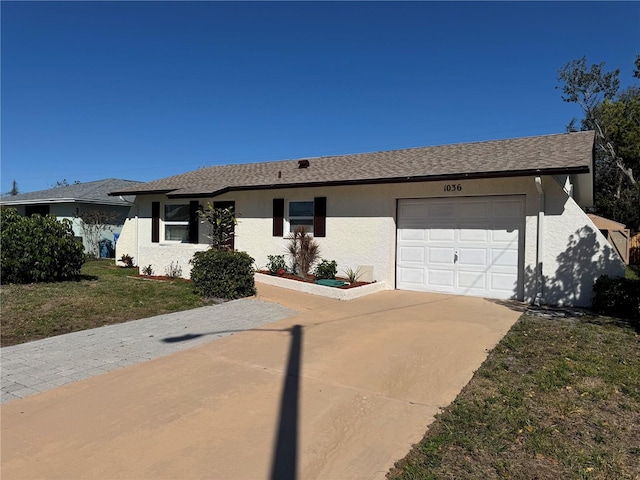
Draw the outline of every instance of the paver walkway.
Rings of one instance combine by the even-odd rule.
[[[251,299],[243,299],[220,304],[67,334],[0,349],[1,375],[1,404],[120,368],[160,357],[245,330],[292,316],[297,312],[278,304]]]

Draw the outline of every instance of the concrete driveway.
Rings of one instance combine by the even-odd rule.
[[[2,405],[2,478],[119,479],[311,479],[384,478],[389,468],[420,439],[440,408],[450,403],[484,360],[487,353],[508,330],[521,313],[504,305],[478,298],[395,291],[384,292],[348,302],[330,300],[259,284],[259,299],[274,301],[299,311],[299,315],[163,357]]]

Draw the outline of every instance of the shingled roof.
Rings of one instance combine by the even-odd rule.
[[[588,173],[591,167],[595,132],[589,131],[553,135],[388,151],[258,163],[214,166],[146,183],[130,189],[113,191],[111,195],[163,193],[170,197],[193,197],[216,196],[228,191],[316,186],[406,182],[539,175],[550,175],[562,173]]]
[[[142,182],[120,179],[115,179],[111,178],[90,182],[78,183],[32,192],[10,196],[5,196],[0,199],[0,204],[5,205],[14,205],[44,203],[84,203],[118,205],[128,205],[134,200],[133,196],[122,199],[108,195],[115,190],[131,189],[143,184]]]

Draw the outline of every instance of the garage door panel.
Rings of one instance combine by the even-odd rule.
[[[487,260],[488,258],[488,249],[484,248],[460,248],[458,252],[458,263],[461,269],[466,266],[471,266],[486,267],[488,264]]]
[[[427,213],[427,218],[431,221],[439,219],[447,219],[449,220],[456,217],[456,203],[449,201],[445,202],[436,202],[428,204]]]
[[[517,285],[517,272],[509,273],[501,273],[495,272],[491,274],[491,291],[502,292],[509,294],[512,294]]]
[[[518,268],[518,253],[517,249],[511,250],[493,249],[492,247],[491,252],[491,265],[503,267],[504,266]]]
[[[472,220],[485,219],[489,218],[490,206],[489,201],[485,200],[481,201],[466,201],[460,202],[459,209],[459,213],[458,218],[465,220]]]
[[[454,273],[450,270],[442,270],[434,268],[430,268],[427,273],[428,283],[427,285],[430,287],[445,287],[452,290],[454,286]]]
[[[448,199],[425,199],[399,200],[397,267],[397,288],[415,290],[445,292],[497,298],[514,298],[521,294],[521,261],[524,226],[524,196],[509,196],[463,197]],[[404,218],[405,212],[413,217]]]
[[[420,241],[424,241],[426,236],[426,230],[423,228],[415,228],[404,228],[401,230],[400,239],[406,241],[416,240]]]
[[[400,250],[400,258],[403,263],[413,263],[417,262],[423,265],[426,259],[425,256],[425,246],[403,246]]]
[[[484,228],[459,228],[459,242],[480,242],[485,243],[490,240],[489,236],[489,232]]]
[[[468,271],[459,271],[458,276],[458,286],[468,291],[468,290],[473,289],[486,290],[487,284],[487,277],[486,272]]]
[[[492,210],[492,218],[506,219],[510,218],[519,221],[523,216],[523,202],[519,199],[497,199],[493,201]]]
[[[499,243],[512,245],[517,248],[519,236],[519,232],[518,229],[512,229],[496,228],[491,231],[491,243]]]
[[[399,281],[406,285],[410,285],[419,290],[423,288],[425,281],[425,272],[423,268],[412,268],[404,267],[399,269]]]
[[[455,228],[452,227],[448,228],[433,228],[426,230],[426,239],[430,242],[453,242],[455,238]]]
[[[428,247],[428,260],[429,264],[440,264],[453,265],[455,258],[455,251],[453,247]]]

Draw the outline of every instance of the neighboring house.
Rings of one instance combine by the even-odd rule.
[[[81,223],[77,217],[80,213],[92,210],[102,210],[116,213],[118,220],[103,235],[104,239],[114,242],[114,234],[119,234],[135,197],[134,196],[118,197],[109,196],[109,192],[116,190],[131,188],[141,184],[141,182],[118,179],[106,179],[97,181],[73,184],[50,189],[4,197],[0,198],[0,206],[16,208],[19,215],[29,216],[36,213],[41,215],[52,214],[59,219],[67,218],[72,222],[74,234],[83,241],[84,246],[87,251],[89,246],[84,238]]]
[[[135,206],[124,227],[117,253],[132,255],[139,266],[150,265],[160,275],[171,262],[178,262],[188,277],[193,253],[207,248],[207,227],[198,220],[197,210],[209,202],[219,206],[234,205],[239,221],[235,231],[235,249],[248,252],[259,266],[266,266],[268,255],[285,254],[288,235],[296,225],[307,225],[320,245],[322,258],[337,261],[340,270],[372,265],[374,281],[385,282],[388,288],[438,292],[564,305],[590,305],[594,280],[601,274],[622,275],[625,266],[581,208],[593,202],[593,131],[566,134],[307,159],[211,167],[115,191],[112,195],[136,195]]]

